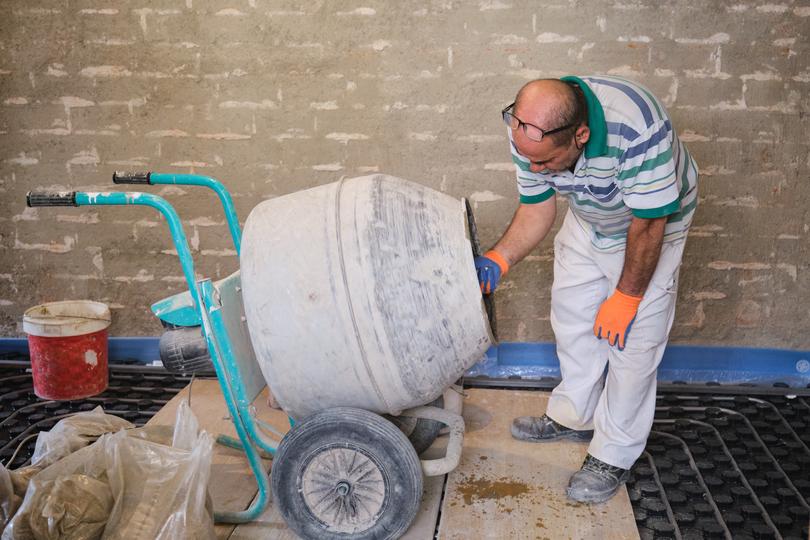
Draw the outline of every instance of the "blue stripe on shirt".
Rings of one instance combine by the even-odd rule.
[[[608,134],[619,135],[625,139],[629,141],[635,140],[639,135],[636,131],[626,124],[622,123],[612,122],[606,122],[607,130]]]
[[[642,143],[633,147],[627,149],[622,155],[619,160],[620,166],[627,160],[639,155],[645,154],[650,148],[658,145],[662,140],[666,139],[671,131],[671,124],[668,119],[661,128],[648,139]]]
[[[607,186],[600,187],[596,186],[576,185],[554,185],[555,189],[560,192],[570,192],[586,194],[593,196],[595,200],[601,203],[611,200],[620,192],[615,183],[612,183]]]
[[[596,78],[588,78],[591,80],[600,84],[618,89],[622,91],[638,106],[648,128],[654,123],[653,115],[649,107],[642,97],[632,88],[628,85],[604,79]]]

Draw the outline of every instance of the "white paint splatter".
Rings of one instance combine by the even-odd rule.
[[[327,164],[323,164],[317,165],[312,166],[312,169],[318,171],[338,171],[343,169],[343,166],[339,163],[331,163]]]
[[[81,151],[73,155],[75,156],[66,162],[66,168],[70,173],[71,167],[76,165],[83,166],[88,165],[95,166],[101,163],[100,157],[96,148],[92,146],[91,150]]]
[[[503,171],[507,171],[511,172],[515,171],[515,165],[510,162],[500,162],[498,163],[488,163],[484,165],[484,169],[486,170]]]
[[[437,138],[435,134],[431,132],[412,132],[408,133],[409,140],[424,141],[435,141]]]
[[[360,140],[365,140],[369,139],[369,136],[361,133],[354,133],[334,132],[326,135],[325,138],[337,141],[343,144],[347,144],[349,141]]]
[[[316,110],[335,110],[339,108],[336,101],[327,101],[323,102],[311,102],[309,105],[310,108]]]
[[[366,16],[372,16],[376,15],[376,10],[372,8],[368,7],[359,7],[355,9],[350,11],[340,11],[335,14],[341,16],[353,15]]]
[[[55,63],[48,66],[46,73],[46,75],[50,76],[59,77],[64,77],[69,74],[63,69],[65,65],[57,63]]]
[[[219,140],[244,140],[251,139],[251,135],[244,134],[228,133],[200,133],[195,135],[198,138],[204,139]]]
[[[571,35],[562,35],[555,33],[545,32],[538,35],[536,39],[537,43],[569,43],[578,42],[579,38],[575,36]]]
[[[230,109],[239,109],[260,110],[275,109],[278,107],[276,103],[270,100],[262,100],[261,102],[245,101],[226,101],[219,104],[219,108]]]
[[[501,142],[505,140],[505,137],[501,135],[491,135],[471,134],[469,135],[461,136],[457,137],[457,141],[476,143],[482,143]]]
[[[79,74],[82,76],[92,78],[98,78],[105,77],[112,78],[127,77],[132,75],[132,72],[127,69],[123,66],[107,65],[101,66],[93,66],[82,69]]]
[[[720,44],[727,43],[731,40],[729,34],[725,33],[717,33],[707,38],[677,38],[674,40],[678,43],[687,44]]]
[[[144,137],[154,138],[175,137],[186,137],[190,135],[186,132],[181,130],[175,129],[168,130],[158,130],[147,132]]]
[[[96,367],[98,364],[98,360],[97,353],[92,350],[88,350],[85,352],[84,359],[85,363],[92,367]]]
[[[235,8],[226,8],[222,9],[215,13],[216,16],[244,16],[247,14]]]
[[[500,195],[494,193],[491,191],[487,190],[485,191],[475,192],[471,194],[469,198],[476,203],[485,202],[491,202],[499,200],[504,199],[504,197]]]
[[[479,11],[489,11],[511,9],[513,5],[502,2],[498,0],[484,0],[479,3]]]
[[[782,4],[764,4],[756,6],[756,10],[762,13],[783,13],[788,12],[789,6]]]
[[[5,160],[5,162],[11,164],[15,165],[26,166],[35,165],[39,163],[38,158],[28,156],[25,152],[21,152],[18,157]]]
[[[391,42],[386,40],[377,40],[370,44],[370,47],[374,50],[380,52],[392,46]]]
[[[523,44],[527,42],[527,38],[513,34],[509,34],[501,35],[495,34],[492,43],[495,45],[516,45]]]
[[[114,15],[120,12],[116,9],[81,9],[78,14],[89,15]]]

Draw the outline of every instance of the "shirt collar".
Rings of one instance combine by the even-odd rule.
[[[607,129],[603,107],[596,96],[588,85],[581,78],[574,76],[561,77],[562,81],[576,84],[581,88],[584,94],[587,106],[588,114],[588,126],[590,130],[590,137],[585,146],[584,153],[587,159],[607,155]]]

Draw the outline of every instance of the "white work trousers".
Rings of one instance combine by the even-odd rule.
[[[626,469],[630,469],[644,449],[654,418],[656,387],[656,370],[662,358],[674,316],[679,271],[685,239],[663,244],[659,261],[627,338],[625,349],[621,351],[593,335],[594,320],[601,305],[617,286],[624,264],[625,250],[606,254],[595,249],[590,240],[591,233],[569,210],[562,227],[555,239],[555,258],[551,308],[551,322],[555,334],[562,381],[554,390],[548,404],[547,415],[557,422],[575,430],[595,430],[588,450],[590,454],[608,464]]]

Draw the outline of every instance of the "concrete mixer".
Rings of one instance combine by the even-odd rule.
[[[471,366],[483,357],[493,340],[473,264],[474,230],[466,203],[407,180],[379,174],[341,181],[262,202],[251,212],[242,237],[227,190],[213,178],[155,173],[114,173],[115,183],[204,185],[218,191],[240,259],[240,270],[220,281],[195,280],[192,257],[178,215],[163,198],[143,193],[106,192],[28,193],[28,206],[138,205],[155,207],[166,217],[190,291],[156,303],[153,309],[167,324],[189,328],[199,325],[240,440],[221,437],[218,441],[244,449],[260,489],[249,509],[215,513],[218,522],[240,523],[255,519],[268,502],[269,483],[258,456],[261,449],[274,455],[271,477],[274,502],[292,530],[304,538],[397,538],[407,530],[417,513],[422,492],[422,475],[444,475],[458,465],[465,426],[459,412],[431,406]],[[415,425],[407,419],[446,427],[450,436],[444,458],[421,460],[402,427]],[[266,384],[290,418],[291,428],[278,443],[267,436],[268,426],[254,416],[250,404]]]

